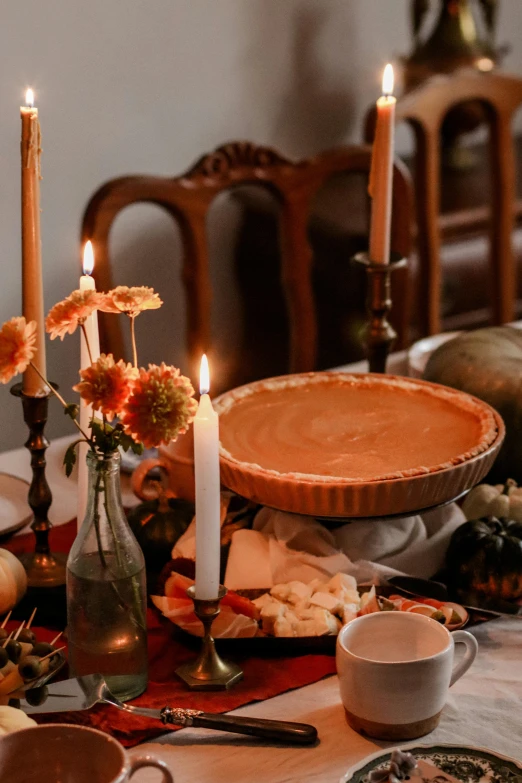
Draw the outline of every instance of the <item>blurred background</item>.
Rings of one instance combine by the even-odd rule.
[[[0,138],[1,185],[0,190],[0,322],[21,313],[19,110],[26,86],[33,86],[40,115],[43,143],[41,196],[45,310],[76,288],[81,271],[80,220],[89,196],[106,180],[124,174],[179,174],[205,152],[231,139],[245,139],[274,146],[289,158],[300,158],[342,143],[361,141],[364,114],[379,94],[383,64],[412,51],[409,0],[153,0],[24,0],[1,1]],[[111,238],[116,284],[153,285],[165,302],[163,310],[143,315],[137,323],[140,363],[165,360],[187,369],[184,353],[184,305],[178,266],[172,263],[172,250],[179,241],[172,223],[159,209],[136,205],[119,217]],[[511,44],[503,68],[522,75],[522,2],[506,0],[499,6],[496,39]],[[79,338],[77,334],[48,344],[48,375],[66,394],[77,379]],[[20,446],[25,433],[19,406],[6,389],[0,389],[0,451]],[[225,264],[214,263],[216,280],[223,283],[214,303],[224,354],[231,334]],[[220,234],[220,226],[234,221],[237,206],[229,202],[212,222],[211,231]],[[48,426],[50,437],[72,431],[63,414],[56,408]],[[407,154],[411,140],[406,130],[398,135],[398,151]],[[230,250],[223,234],[216,253],[226,255]]]

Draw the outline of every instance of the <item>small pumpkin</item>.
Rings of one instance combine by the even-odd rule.
[[[193,503],[173,497],[157,483],[158,496],[155,500],[146,501],[130,511],[128,517],[129,524],[135,536],[143,551],[147,572],[154,576],[160,573],[165,564],[170,560],[173,546],[188,527],[194,516],[195,508]]]
[[[4,614],[14,607],[21,599],[24,595],[27,589],[27,576],[24,568],[16,556],[6,549],[0,549],[0,615]]]
[[[518,486],[514,480],[508,479],[506,483],[497,485],[481,484],[472,489],[465,498],[462,508],[467,520],[472,520],[490,516],[509,519],[522,523],[522,487]]]
[[[472,594],[489,598],[513,601],[522,597],[522,523],[514,520],[487,517],[466,522],[456,529],[450,541],[446,557],[446,563],[450,581],[454,590],[460,595]]]
[[[462,334],[437,348],[429,359],[423,377],[427,380],[467,392],[488,403],[498,411],[506,424],[506,437],[488,478],[492,482],[503,482],[511,475],[518,483],[522,484],[522,396],[520,392],[522,385],[522,330],[507,326],[485,328]]]

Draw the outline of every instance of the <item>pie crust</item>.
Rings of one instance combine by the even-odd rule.
[[[480,481],[491,467],[504,437],[504,426],[501,418],[490,406],[466,393],[428,382],[386,375],[320,372],[285,376],[259,381],[231,390],[215,400],[214,405],[220,416],[220,455],[222,483],[239,494],[265,505],[288,511],[316,516],[347,517],[385,516],[417,511],[444,503],[460,495]]]

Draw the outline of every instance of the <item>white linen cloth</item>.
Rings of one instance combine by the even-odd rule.
[[[308,582],[315,578],[329,577],[341,572],[351,574],[360,582],[379,582],[380,578],[398,573],[430,578],[442,567],[446,550],[452,533],[464,520],[464,515],[455,503],[426,514],[393,520],[352,520],[333,530],[329,530],[319,520],[263,507],[256,515],[252,529],[242,529],[233,533],[225,578],[225,586],[231,589],[267,588],[279,583],[294,580]],[[195,557],[195,531],[193,522],[173,549],[172,557]]]
[[[317,727],[321,741],[314,747],[268,746],[261,742],[202,729],[184,729],[139,747],[139,751],[154,753],[168,763],[178,783],[251,783],[260,779],[264,783],[336,783],[349,768],[371,754],[394,743],[380,742],[358,735],[346,723],[339,695],[337,677],[333,676],[322,681],[237,710],[233,714],[310,723]],[[414,744],[434,745],[442,743],[490,748],[498,753],[521,759],[520,727],[522,723],[522,672],[520,664],[522,620],[499,619],[471,629],[479,644],[479,653],[469,671],[450,689],[439,727],[426,736],[415,740]],[[157,781],[156,772],[146,770],[141,778],[136,774],[136,783]]]

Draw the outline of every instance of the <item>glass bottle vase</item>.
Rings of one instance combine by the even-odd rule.
[[[145,564],[143,554],[127,522],[122,506],[120,490],[120,454],[116,451],[104,456],[89,451],[87,457],[89,476],[89,491],[85,518],[68,557],[66,581],[68,628],[68,655],[71,674],[75,676],[93,673],[103,674],[112,693],[122,700],[133,699],[145,690],[147,682],[146,593]]]

